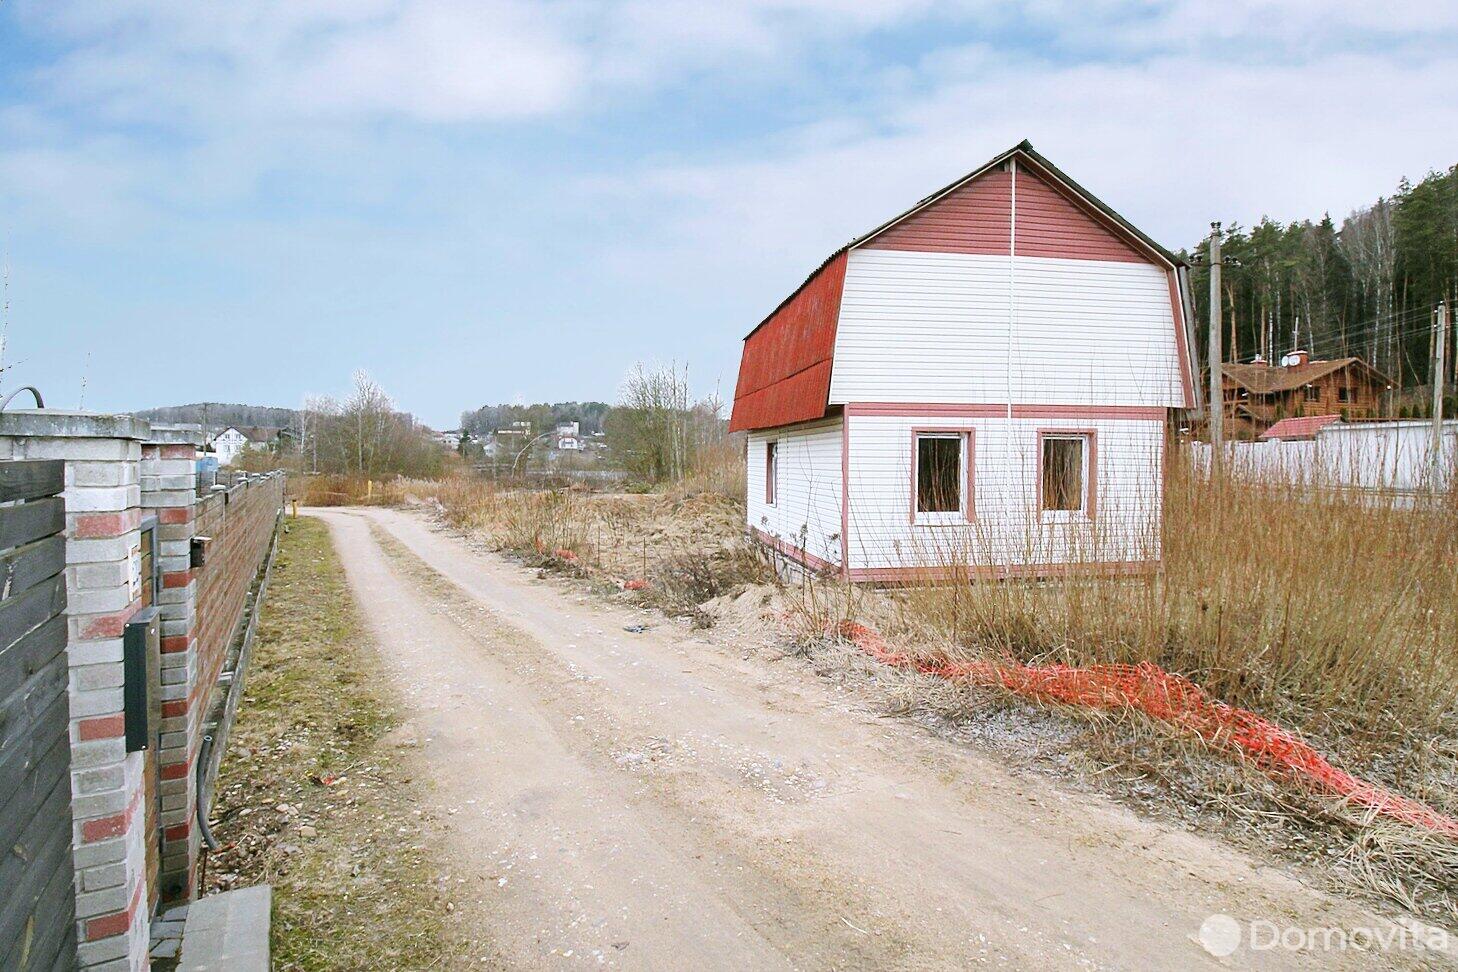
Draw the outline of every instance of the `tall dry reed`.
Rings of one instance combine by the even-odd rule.
[[[1288,720],[1306,731],[1370,738],[1379,750],[1400,735],[1450,729],[1458,690],[1458,516],[1448,507],[1417,508],[1395,497],[1325,489],[1308,482],[1259,485],[1233,477],[1217,479],[1173,463],[1163,498],[1163,523],[1158,535],[1138,539],[1135,558],[1159,565],[1136,576],[1110,576],[1091,566],[1111,558],[1091,548],[1066,576],[1036,581],[977,581],[924,587],[898,593],[899,621],[955,656],[1010,656],[1022,661],[1055,661],[1075,664],[1152,662],[1193,679],[1223,700]],[[978,562],[983,541],[974,530],[961,545],[945,544],[938,554],[953,569]]]

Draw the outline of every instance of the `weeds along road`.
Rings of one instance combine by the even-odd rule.
[[[631,634],[642,613],[595,599],[436,531],[422,518],[400,510],[322,510],[379,650],[396,674],[420,744],[410,756],[448,822],[446,856],[478,886],[465,905],[504,966],[526,968],[595,965],[643,969],[1016,968],[1139,969],[1372,967],[1371,953],[1245,951],[1217,961],[1196,940],[1202,921],[1215,912],[1297,926],[1384,926],[1357,906],[1318,894],[1281,871],[1258,866],[1225,845],[1136,817],[1122,808],[1009,773],[974,750],[935,738],[910,723],[885,718],[801,665],[749,653],[715,633],[693,635],[668,622]]]

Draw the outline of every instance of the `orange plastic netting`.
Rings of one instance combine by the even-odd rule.
[[[1024,697],[1103,709],[1131,708],[1195,734],[1214,745],[1234,750],[1250,758],[1267,771],[1306,780],[1330,794],[1395,820],[1458,839],[1458,821],[1420,802],[1389,791],[1335,767],[1309,745],[1276,724],[1252,712],[1215,700],[1196,684],[1148,662],[1131,665],[1096,665],[1080,668],[1058,664],[1033,666],[1012,662],[925,662],[892,649],[879,633],[854,621],[841,621],[833,631],[885,664],[945,678],[1001,687]]]

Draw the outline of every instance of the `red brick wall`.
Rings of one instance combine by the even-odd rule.
[[[196,535],[210,537],[204,566],[197,569],[196,644],[199,687],[205,692],[214,686],[245,607],[246,596],[272,540],[275,519],[283,503],[284,478],[280,475],[263,480],[255,479],[224,492],[218,491],[201,500],[196,509]],[[202,719],[207,707],[205,698],[194,710],[195,718]]]

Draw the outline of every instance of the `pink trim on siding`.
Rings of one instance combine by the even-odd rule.
[[[1085,437],[1088,444],[1087,466],[1088,472],[1084,486],[1085,492],[1085,512],[1089,522],[1095,522],[1097,515],[1097,430],[1089,428],[1042,428],[1037,430],[1037,466],[1034,481],[1039,522],[1043,522],[1042,516],[1045,511],[1043,504],[1042,476],[1043,472],[1043,445],[1045,437]]]
[[[843,412],[847,416],[989,418],[1007,418],[1008,406],[1004,404],[970,403],[966,404],[934,403],[858,402],[845,404]],[[1162,406],[1094,405],[1016,405],[1012,405],[1012,418],[1077,419],[1081,420],[1108,419],[1164,421],[1169,410]]]
[[[918,462],[917,443],[918,437],[923,435],[944,436],[957,435],[963,440],[966,456],[966,468],[964,488],[964,506],[963,511],[966,522],[971,523],[976,522],[975,507],[975,429],[970,427],[923,427],[911,429],[911,459],[909,471],[910,500],[909,519],[912,526],[944,526],[949,524],[917,523],[917,478]]]
[[[842,460],[841,467],[842,477],[841,500],[841,551],[842,555],[841,576],[846,578],[846,573],[849,569],[849,530],[850,516],[849,499],[850,495],[849,486],[849,421],[847,416],[842,415]]]
[[[1181,378],[1181,386],[1186,408],[1193,408],[1196,401],[1188,353],[1183,303],[1179,295],[1176,271],[1171,270],[1167,272],[1173,318],[1175,325],[1176,346]]]
[[[758,540],[805,567],[823,573],[841,573],[841,568],[810,553],[769,534],[759,528],[751,526],[750,533]]]
[[[851,582],[901,584],[921,584],[975,580],[997,580],[1030,579],[1065,576],[1072,574],[1095,576],[1120,576],[1153,573],[1160,569],[1160,561],[1110,561],[1096,562],[962,566],[860,568],[849,570],[848,578]]]

